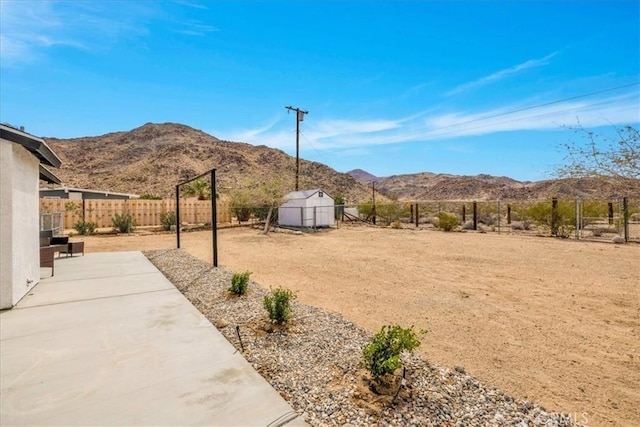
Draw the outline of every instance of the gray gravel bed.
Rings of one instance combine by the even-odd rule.
[[[293,301],[293,318],[287,328],[270,328],[261,300],[269,290],[250,280],[247,296],[231,296],[228,291],[233,272],[222,268],[215,268],[179,249],[144,252],[146,256],[240,352],[242,347],[244,357],[289,403],[312,426],[334,425],[427,426],[577,426],[569,415],[548,412],[537,404],[513,398],[469,375],[462,368],[452,369],[437,366],[415,355],[404,355],[406,382],[394,401],[393,394],[377,401],[372,401],[373,394],[368,389],[364,371],[360,368],[361,350],[371,336],[370,332],[344,319],[340,315]],[[423,345],[437,345],[428,341],[428,334]]]

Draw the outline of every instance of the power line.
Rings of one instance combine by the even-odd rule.
[[[629,87],[640,84],[640,81],[628,84],[589,93],[570,97],[559,100],[513,110],[507,112],[499,113],[474,119],[459,123],[457,123],[432,130],[436,131],[479,121],[507,115],[538,108],[587,97],[620,89]]]
[[[606,100],[608,101],[603,101],[586,105],[578,108],[571,108],[544,113],[519,117],[514,119],[486,124],[465,128],[467,130],[481,129],[482,128],[500,124],[515,122],[522,120],[550,116],[566,112],[583,110],[600,105],[610,104],[616,102],[615,100]],[[432,130],[430,133],[438,133],[431,136],[443,136],[456,131],[455,129],[441,133],[438,132],[451,127],[452,125],[448,126]],[[465,122],[459,125],[477,121],[476,120]]]

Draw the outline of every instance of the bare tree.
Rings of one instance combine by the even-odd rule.
[[[616,127],[612,125],[615,132],[613,137],[607,137],[586,129],[578,122],[578,126],[568,127],[581,137],[581,142],[570,142],[562,145],[567,153],[564,165],[559,167],[557,172],[560,177],[567,178],[598,178],[614,184],[619,190],[632,189],[637,191],[640,177],[640,132],[632,126]]]

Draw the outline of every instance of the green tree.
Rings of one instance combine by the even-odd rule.
[[[211,200],[211,185],[206,179],[202,178],[198,178],[184,185],[183,190],[183,195],[190,197],[197,197],[198,200]],[[218,198],[218,195],[215,196]]]
[[[614,127],[614,137],[608,137],[586,129],[578,122],[577,126],[567,128],[572,130],[582,138],[580,142],[573,141],[562,145],[566,151],[565,164],[557,168],[557,173],[560,177],[571,178],[582,178],[589,177],[603,179],[612,183],[620,190],[637,188],[640,177],[640,131],[632,126]]]

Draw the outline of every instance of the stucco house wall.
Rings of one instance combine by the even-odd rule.
[[[38,191],[39,181],[39,161],[35,156],[22,146],[3,139],[0,142],[0,295],[0,309],[11,308],[40,280],[39,257],[39,195]]]
[[[44,140],[25,132],[23,128],[18,128],[2,123],[0,127],[0,309],[11,308],[25,296],[40,280],[39,206],[39,181],[61,184],[60,180],[48,167],[58,168],[62,162]]]

